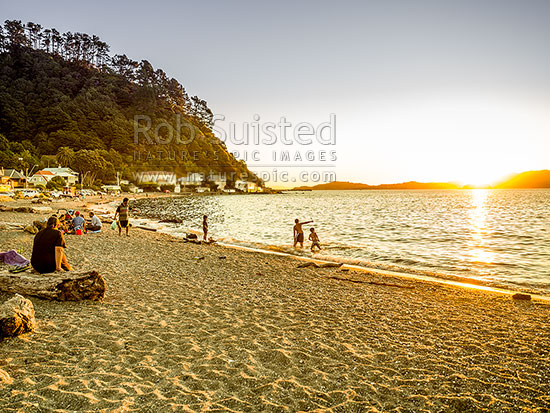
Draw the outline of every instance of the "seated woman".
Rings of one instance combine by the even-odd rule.
[[[59,225],[59,220],[55,215],[48,219],[46,228],[38,232],[34,238],[33,249],[31,259],[31,264],[36,271],[40,273],[48,273],[65,270],[69,272],[72,268],[68,263],[67,257],[64,251],[66,247],[65,241],[63,235],[58,229]]]
[[[69,231],[67,223],[67,222],[65,219],[65,214],[60,214],[59,219],[60,224],[59,225],[58,230],[62,232],[62,234],[70,232]]]

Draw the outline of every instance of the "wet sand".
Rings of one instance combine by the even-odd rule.
[[[78,270],[97,269],[105,278],[108,290],[103,302],[60,303],[33,298],[38,327],[33,333],[0,342],[0,411],[320,411],[546,411],[550,406],[550,306],[541,302],[516,302],[504,295],[432,283],[335,269],[298,268],[298,259],[206,245],[185,244],[166,235],[135,229],[122,238],[106,227],[102,233],[67,237],[69,262]],[[23,248],[23,254],[30,258],[33,236],[20,231],[0,230],[0,250]],[[0,212],[0,222],[31,223],[39,214]],[[350,282],[341,279],[389,283],[409,288]],[[11,296],[0,292],[2,302]]]

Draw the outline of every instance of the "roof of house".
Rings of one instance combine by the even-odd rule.
[[[14,169],[4,169],[4,176],[6,176],[10,178],[21,179],[25,179],[25,176],[20,172]]]
[[[41,170],[37,172],[36,171],[35,175],[53,175],[55,174],[50,171],[45,170]]]
[[[74,171],[70,168],[60,167],[56,168],[44,168],[43,171],[47,171],[51,172],[55,175],[62,176],[78,176],[78,173]]]

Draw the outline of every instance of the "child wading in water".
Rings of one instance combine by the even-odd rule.
[[[315,246],[320,250],[321,250],[319,238],[314,228],[311,228],[310,231],[309,240],[311,240],[312,241],[311,250],[313,252]]]

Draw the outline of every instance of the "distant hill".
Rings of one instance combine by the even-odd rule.
[[[501,182],[494,186],[496,188],[550,188],[550,170],[540,170],[538,171],[529,171],[520,173],[513,176]]]
[[[396,190],[409,189],[461,189],[459,185],[452,183],[424,183],[412,181],[408,182],[393,184],[370,185],[358,183],[336,181],[333,182],[311,186],[302,186],[293,189],[296,190],[387,190],[392,189]]]
[[[464,187],[454,183],[425,183],[412,181],[408,182],[393,184],[370,185],[366,184],[348,182],[337,181],[333,182],[312,186],[303,186],[294,188],[293,190],[391,190],[420,189],[472,189],[478,187],[466,185]],[[538,171],[529,171],[516,174],[502,181],[496,185],[486,188],[509,189],[536,188],[550,188],[550,170],[542,170]]]

